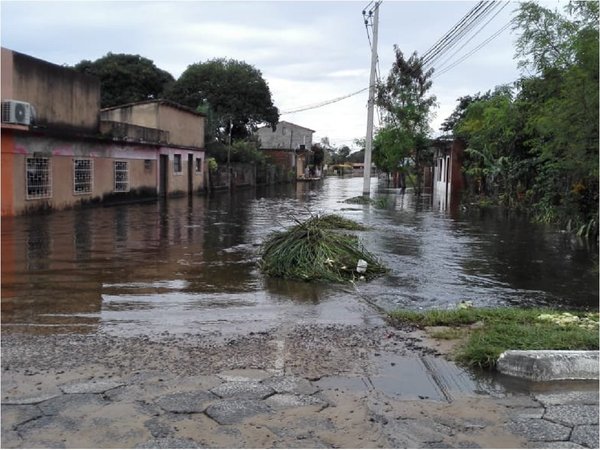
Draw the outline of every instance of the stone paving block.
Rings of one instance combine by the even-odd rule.
[[[267,371],[259,369],[235,369],[221,372],[216,375],[220,378],[225,381],[230,382],[256,381],[260,381],[268,378],[272,375],[267,372]]]
[[[150,440],[144,443],[136,445],[135,448],[146,449],[159,449],[182,448],[202,448],[203,446],[190,439],[170,438],[162,438]]]
[[[207,415],[221,425],[229,425],[241,422],[245,418],[260,414],[268,413],[272,411],[270,407],[262,401],[252,400],[224,400],[215,403],[209,406],[206,411]]]
[[[6,398],[1,401],[2,405],[31,405],[36,404],[52,399],[61,395],[60,391],[53,393],[49,393],[39,394],[35,396],[31,396],[10,398]]]
[[[264,380],[262,383],[272,388],[277,394],[297,394],[312,395],[319,391],[319,389],[311,384],[308,380],[298,377],[288,377],[283,376],[279,377],[275,377]]]
[[[505,406],[509,408],[534,408],[542,406],[539,401],[538,403],[535,399],[528,395],[513,395],[500,398],[494,400],[497,404]]]
[[[275,394],[266,399],[264,402],[274,409],[282,409],[315,405],[327,406],[327,403],[318,397],[306,395],[280,394]]]
[[[7,448],[24,448],[23,442],[19,434],[15,431],[3,431],[0,437],[1,443],[0,447],[4,449]]]
[[[509,430],[531,441],[564,441],[568,439],[571,432],[571,428],[541,419],[522,419],[524,420],[511,421],[508,425]]]
[[[99,407],[110,402],[105,400],[98,394],[68,394],[53,398],[43,402],[38,405],[44,414],[49,415],[59,414],[62,412],[71,412],[75,409],[85,406],[96,405]]]
[[[578,404],[597,405],[599,404],[598,391],[593,390],[591,391],[576,391],[545,394],[534,394],[536,399],[545,406]]]
[[[542,419],[544,415],[545,409],[543,408],[515,408],[508,411],[508,415],[514,420],[533,419]]]
[[[527,442],[527,448],[540,449],[576,449],[587,448],[578,444],[568,441],[556,441],[552,442]]]
[[[543,417],[544,419],[570,426],[581,425],[589,425],[598,424],[599,418],[598,405],[559,405],[557,406],[549,406],[546,411]]]
[[[3,405],[1,411],[1,418],[2,432],[7,431],[23,423],[42,416],[43,414],[41,410],[37,406],[31,405]]]
[[[234,381],[225,383],[212,389],[211,392],[222,398],[253,399],[262,400],[276,392],[270,387],[264,384],[258,382],[246,381]]]
[[[106,380],[93,380],[89,381],[68,383],[58,387],[66,394],[98,394],[103,393],[109,390],[124,386],[124,383]]]
[[[598,449],[600,445],[599,444],[599,428],[598,424],[594,425],[582,425],[574,427],[573,431],[571,435],[571,441],[584,446],[591,448]]]
[[[169,412],[176,413],[203,413],[210,402],[218,399],[218,397],[209,392],[203,391],[195,391],[193,392],[184,392],[167,395],[160,397],[155,400],[155,403],[163,409]]]

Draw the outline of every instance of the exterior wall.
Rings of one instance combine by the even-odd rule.
[[[293,152],[281,150],[266,149],[262,150],[265,154],[276,166],[281,167],[288,170],[292,170],[295,164],[295,153]]]
[[[464,188],[464,178],[462,172],[462,160],[464,152],[464,143],[455,139],[449,148],[441,149],[437,150],[434,162],[433,175],[433,201],[438,203],[441,209],[456,209],[458,206],[460,194]]]
[[[168,144],[172,145],[189,147],[204,148],[204,133],[205,119],[203,115],[195,113],[182,107],[175,106],[169,102],[158,100],[125,105],[121,107],[105,109],[101,111],[101,119],[105,121],[120,122],[143,127],[163,130],[168,132]]]
[[[179,195],[187,193],[202,191],[206,189],[205,182],[205,174],[206,164],[204,151],[193,150],[178,148],[164,147],[160,147],[158,154],[167,156],[168,166],[163,169],[166,170],[167,186],[166,192],[161,192],[160,179],[158,182],[158,192],[162,195]],[[181,155],[181,171],[175,172],[175,161],[176,155]],[[199,170],[196,170],[196,159],[201,159]],[[192,178],[191,189],[190,191],[189,175],[191,172]],[[190,154],[192,157],[192,165],[190,170],[189,160]],[[159,171],[162,171],[160,157],[158,163]]]
[[[17,215],[46,208],[63,209],[79,204],[139,197],[156,196],[159,184],[159,169],[158,154],[167,154],[170,159],[169,167],[172,171],[174,155],[178,154],[182,155],[182,171],[178,174],[169,173],[168,193],[188,192],[188,155],[193,154],[192,181],[192,191],[204,190],[204,178],[205,160],[203,151],[192,151],[185,149],[147,145],[131,145],[106,141],[87,141],[35,136],[3,130],[2,137],[2,216]],[[41,157],[50,159],[51,185],[51,198],[27,199],[27,186],[26,161],[27,157]],[[74,190],[74,159],[88,159],[92,161],[92,192],[77,195]],[[124,161],[128,163],[128,172],[129,192],[115,192],[115,161]],[[200,170],[196,171],[196,157],[201,159]]]
[[[312,139],[314,131],[288,122],[279,122],[274,132],[270,126],[259,128],[257,131],[261,144],[261,148],[268,149],[299,149],[302,144],[306,149],[310,149],[312,145]]]
[[[2,100],[16,100],[31,103],[36,111],[36,126],[79,130],[88,133],[97,133],[99,122],[98,113],[100,106],[100,82],[95,78],[80,73],[74,70],[46,62],[26,55],[2,48]]]

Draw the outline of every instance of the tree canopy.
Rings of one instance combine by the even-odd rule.
[[[481,96],[462,98],[454,114],[443,125],[453,128],[454,135],[464,138],[468,143],[465,169],[471,185],[471,193],[487,195],[504,205],[532,210],[539,221],[562,224],[590,236],[598,233],[598,149],[599,121],[598,110],[599,60],[598,2],[571,2],[563,12],[548,9],[530,1],[520,4],[514,27],[520,33],[517,43],[517,55],[520,59],[520,65],[529,72],[512,86],[506,86]]]
[[[160,98],[174,79],[169,73],[157,67],[152,60],[137,55],[125,54],[115,54],[110,53],[94,61],[82,60],[73,67],[80,72],[94,76],[100,79],[101,87],[101,104],[102,108],[121,105],[134,102]]]
[[[213,134],[223,141],[227,140],[230,131],[233,139],[245,138],[263,122],[275,127],[279,119],[279,113],[273,102],[270,90],[260,71],[247,63],[231,59],[218,58],[201,63],[192,64],[186,69],[172,87],[168,95],[170,99],[194,109],[205,108],[207,104],[214,115]]]

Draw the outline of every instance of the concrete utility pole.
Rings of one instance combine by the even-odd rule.
[[[367,197],[370,196],[371,159],[372,150],[373,132],[374,112],[377,57],[378,26],[379,16],[379,7],[382,1],[377,1],[374,6],[373,31],[373,35],[371,61],[371,66],[369,90],[368,106],[367,127],[364,163],[364,173],[363,196]]]

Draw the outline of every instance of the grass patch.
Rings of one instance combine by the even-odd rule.
[[[299,280],[312,281],[348,282],[360,279],[368,280],[387,272],[386,268],[370,253],[361,246],[356,236],[342,233],[335,230],[358,230],[365,229],[360,224],[336,215],[329,216],[315,216],[290,228],[288,231],[272,233],[262,245],[259,266],[263,273],[269,276]],[[365,261],[367,265],[365,272],[358,272],[357,267],[359,260]]]
[[[451,310],[433,310],[424,312],[404,311],[396,311],[389,314],[392,323],[398,325],[407,323],[422,327],[429,326],[449,326],[461,330],[468,326],[477,322],[482,322],[483,326],[469,331],[467,339],[460,345],[455,356],[457,361],[470,366],[486,368],[494,367],[500,354],[507,350],[597,350],[599,346],[598,313],[565,312],[551,309],[533,308],[524,309],[518,308],[470,308]]]
[[[376,207],[376,208],[385,209],[389,207],[389,201],[387,197],[380,197],[373,199],[368,196],[357,196],[355,197],[349,198],[343,201],[343,203],[363,205],[372,205]]]

